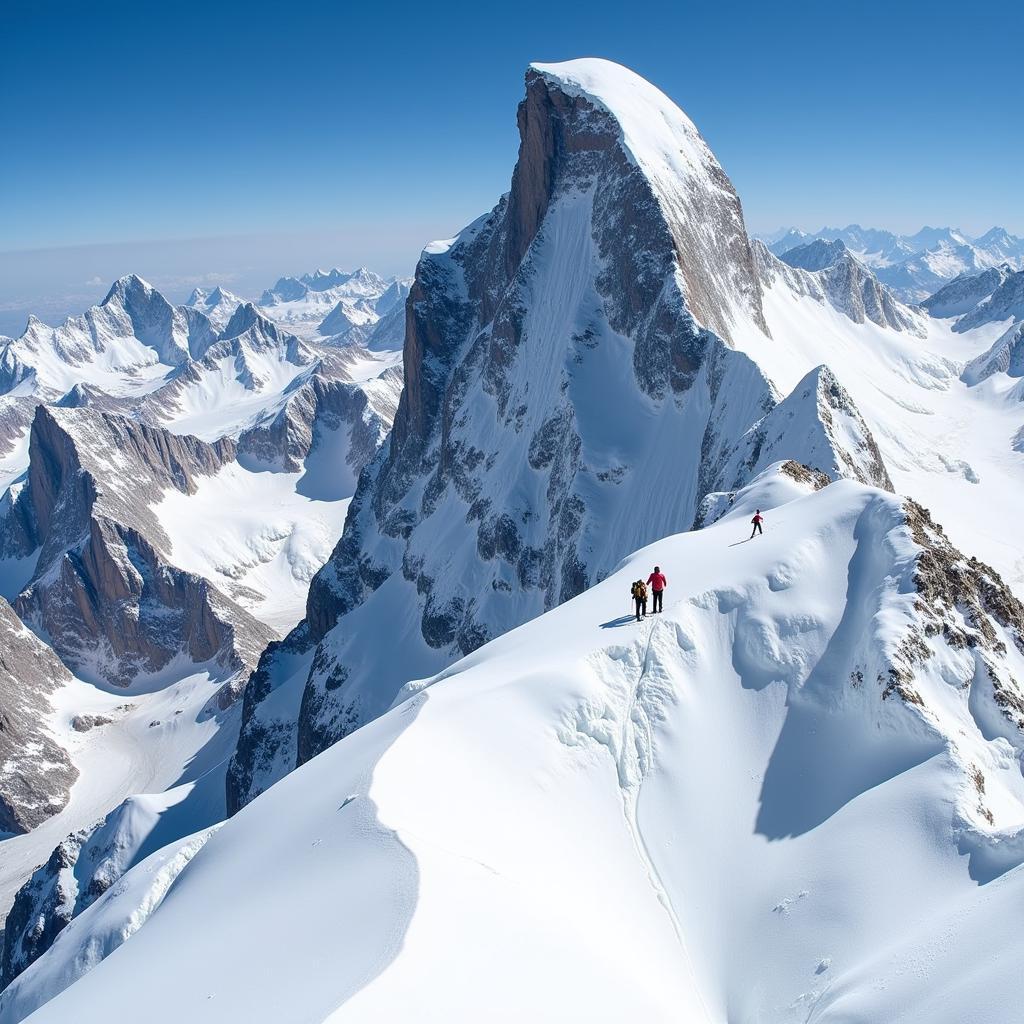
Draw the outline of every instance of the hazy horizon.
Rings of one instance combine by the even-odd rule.
[[[975,236],[995,224],[1024,235],[1024,207],[1014,173],[1024,151],[1017,124],[1024,91],[1012,61],[990,61],[981,75],[961,54],[969,31],[973,53],[998,52],[1024,13],[1009,8],[999,22],[945,3],[865,4],[849,10],[795,0],[783,12],[747,2],[717,10],[700,3],[647,3],[628,9],[604,0],[555,7],[527,0],[511,16],[461,3],[438,9],[402,3],[382,9],[315,4],[293,19],[229,3],[208,7],[185,0],[170,19],[158,10],[112,1],[90,6],[61,5],[61,32],[48,31],[49,6],[14,2],[3,16],[8,45],[0,73],[0,128],[8,144],[0,170],[0,334],[19,333],[29,312],[53,321],[100,300],[114,278],[133,271],[180,300],[196,285],[222,283],[250,297],[281,276],[329,265],[365,264],[384,274],[411,274],[424,243],[451,235],[485,211],[508,189],[518,142],[516,112],[528,63],[597,55],[621,62],[658,85],[692,117],[742,196],[749,231],[852,223],[910,234],[926,224],[959,227]],[[960,64],[955,88],[942,86],[936,70]]]

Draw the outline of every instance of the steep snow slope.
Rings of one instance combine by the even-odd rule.
[[[736,496],[732,511],[711,528],[658,541],[577,599],[488,645],[433,679],[410,682],[391,711],[297,770],[211,835],[197,835],[191,860],[173,849],[137,869],[86,912],[0,999],[0,1020],[8,1024],[85,974],[35,1014],[34,1022],[128,1020],[142,1004],[152,1024],[212,1021],[538,1020],[602,1020],[945,1024],[1015,1019],[1023,942],[1013,909],[1024,895],[1022,692],[1024,610],[988,570],[953,551],[920,509],[883,492],[844,481],[815,492],[773,469]],[[666,614],[636,624],[624,613],[629,583],[657,561],[668,570]],[[765,537],[743,543],[753,506],[769,510]]]
[[[836,309],[791,284],[782,265],[762,248],[757,248],[762,276],[764,309],[774,344],[739,343],[783,392],[793,389],[805,375],[824,361],[851,396],[871,432],[897,492],[913,496],[932,509],[960,547],[969,548],[996,567],[1019,595],[1024,595],[1024,559],[1008,525],[1024,516],[1024,454],[1013,448],[1013,438],[1021,428],[1020,402],[1005,399],[1017,381],[1001,373],[984,387],[972,387],[973,380],[960,379],[967,363],[989,351],[1005,329],[1004,322],[987,323],[961,333],[954,330],[952,320],[923,319],[924,338],[866,322],[856,325]]]
[[[673,526],[690,527],[706,494],[743,486],[758,463],[735,451],[781,396],[753,360],[733,350],[742,336],[752,351],[773,345],[764,328],[759,285],[736,194],[691,122],[661,92],[620,66],[597,60],[532,68],[519,114],[521,148],[509,195],[458,237],[425,249],[408,303],[403,394],[389,442],[361,478],[339,547],[311,587],[306,619],[284,643],[268,650],[247,694],[242,734],[231,772],[231,806],[240,805],[302,761],[385,709],[406,677],[425,675],[601,579],[623,554]],[[830,414],[812,387],[792,443],[801,446],[806,425]],[[875,479],[859,453],[823,452],[829,466],[859,466],[855,476]],[[392,623],[392,641],[383,650],[366,625],[381,617]],[[822,429],[815,438],[831,445],[842,433]],[[772,457],[789,457],[784,443]]]
[[[0,981],[6,981],[34,955],[43,952],[83,899],[95,899],[113,882],[122,866],[181,836],[218,821],[224,816],[224,764],[236,737],[240,706],[223,709],[218,698],[224,684],[223,673],[211,667],[133,688],[106,690],[75,678],[55,689],[50,699],[56,711],[44,719],[57,742],[67,750],[78,773],[69,802],[60,811],[25,834],[5,839],[0,846],[0,914],[6,917]],[[19,911],[8,916],[17,892],[35,871],[35,880]],[[92,837],[97,834],[115,840],[101,850]],[[77,865],[79,850],[91,845],[96,851]],[[108,814],[123,827],[102,832]]]

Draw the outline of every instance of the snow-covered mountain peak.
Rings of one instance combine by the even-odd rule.
[[[254,328],[273,338],[285,334],[268,318],[261,311],[253,302],[242,302],[233,313],[221,333],[221,339],[235,338]]]
[[[800,245],[778,257],[761,240],[754,240],[752,248],[755,263],[763,285],[770,288],[780,279],[796,294],[808,296],[819,302],[826,302],[855,323],[864,323],[867,319],[879,326],[908,332],[923,337],[926,332],[925,318],[920,312],[899,302],[866,266],[852,254],[841,240],[828,241],[818,238],[812,242]]]
[[[698,174],[709,184],[720,185],[721,173],[718,163],[689,117],[654,85],[624,66],[602,58],[583,58],[554,64],[531,63],[530,68],[568,96],[581,96],[613,116],[621,128],[624,145],[632,159],[658,180],[672,176],[682,178]]]
[[[526,199],[523,235],[530,236],[529,227],[545,209],[549,197],[542,194],[555,178],[559,152],[551,148],[557,139],[571,151],[599,153],[610,145],[609,134],[616,134],[624,158],[639,170],[659,207],[676,249],[679,277],[689,306],[697,321],[731,344],[734,331],[759,330],[767,334],[739,200],[732,184],[688,116],[660,90],[630,70],[608,60],[587,58],[556,64],[531,64],[527,74],[527,95],[520,107],[521,148],[513,182],[511,205]]]
[[[112,302],[119,302],[123,304],[139,301],[147,302],[152,300],[153,296],[159,294],[149,283],[134,272],[121,277],[114,281],[100,305],[106,305]]]
[[[194,289],[186,305],[199,311],[208,318],[217,330],[223,330],[233,313],[245,300],[219,285],[209,292],[199,288]]]
[[[753,358],[727,344],[733,326],[755,351],[766,339],[757,324],[761,293],[738,201],[723,173],[713,189],[689,172],[658,184],[625,150],[621,122],[576,85],[573,74],[530,70],[518,116],[522,142],[510,192],[453,240],[424,250],[406,309],[404,388],[389,443],[363,472],[337,549],[311,585],[306,620],[265,656],[247,693],[242,732],[229,778],[231,806],[243,805],[288,770],[384,710],[407,678],[421,678],[491,638],[580,593],[613,569],[623,552],[653,541],[669,523],[691,525],[704,495],[743,485],[760,465],[743,440],[781,398]],[[771,432],[774,460],[788,459],[814,425],[814,453],[825,470],[840,476],[859,460],[869,432],[828,428],[841,413],[821,400],[815,383],[794,428],[781,416]],[[395,626],[384,655],[361,624],[386,615]],[[599,61],[598,69],[633,88],[632,74]],[[856,449],[851,460],[829,450],[847,436]],[[668,101],[659,95],[649,114],[659,121]],[[651,91],[637,86],[632,102],[647,102]],[[689,130],[678,117],[665,133]],[[656,516],[642,514],[656,495]]]
[[[782,254],[781,259],[791,266],[811,271],[820,271],[835,264],[840,259],[850,254],[844,242],[839,239],[828,241],[821,239],[815,239],[814,241],[794,247]]]
[[[188,299],[186,304],[190,306],[211,308],[226,303],[239,304],[246,301],[221,286],[217,285],[213,290],[208,292],[201,288],[195,288]]]

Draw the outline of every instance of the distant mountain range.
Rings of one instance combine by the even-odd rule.
[[[989,268],[1004,265],[1010,270],[1024,270],[1024,240],[997,226],[974,238],[959,229],[925,227],[911,235],[902,235],[889,231],[852,224],[844,228],[823,227],[820,231],[809,233],[796,228],[784,228],[771,234],[758,236],[774,254],[781,257],[794,248],[817,240],[840,241],[904,302],[920,302],[960,275],[977,273]]]
[[[1024,518],[1024,274],[1020,241],[995,228],[977,240],[946,228],[902,236],[857,227],[750,242],[738,194],[693,122],[665,94],[624,67],[596,58],[529,67],[516,118],[522,141],[508,192],[454,237],[425,246],[411,282],[340,269],[281,279],[254,304],[218,288],[177,306],[135,275],[116,280],[104,301],[52,328],[35,318],[0,353],[0,1023],[335,1024],[447,1020],[964,1024],[1017,1021],[1024,942],[1024,563],[1013,524]],[[645,618],[630,594],[657,563],[669,578],[663,609]],[[445,94],[460,104],[470,78]]]

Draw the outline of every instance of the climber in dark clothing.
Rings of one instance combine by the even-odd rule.
[[[753,527],[751,535],[751,540],[755,534],[763,534],[762,526],[763,518],[759,509],[757,509],[755,515],[752,519]]]
[[[667,578],[661,571],[659,566],[655,566],[653,573],[649,577],[647,583],[651,586],[653,594],[653,606],[652,613],[662,612],[663,591],[667,585]]]
[[[647,605],[647,590],[646,586],[642,580],[636,580],[632,586],[631,591],[635,605],[636,613],[636,621],[640,621],[642,617],[646,615]]]

